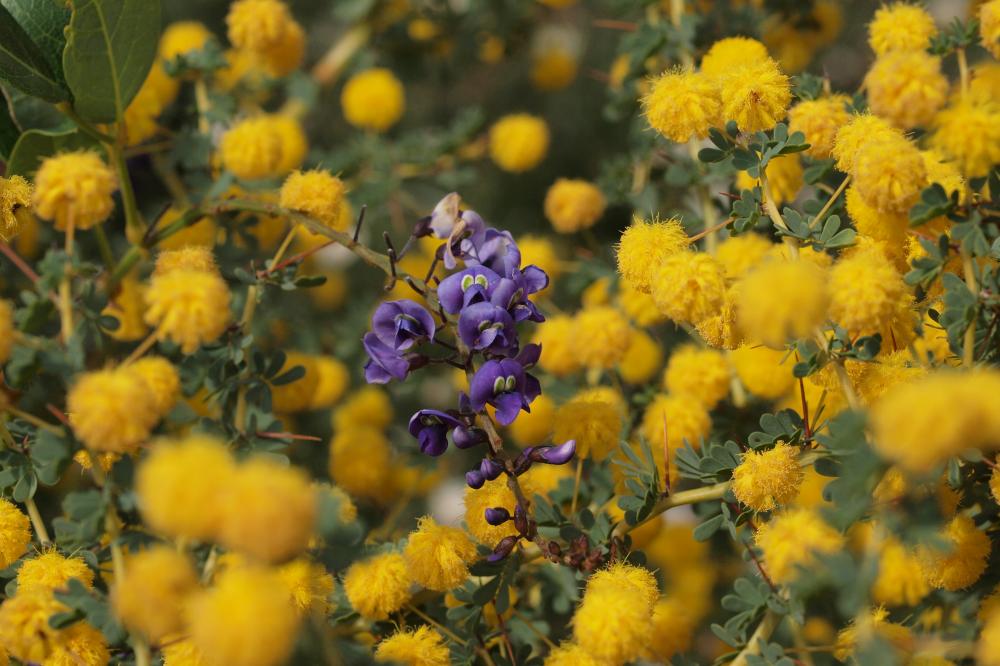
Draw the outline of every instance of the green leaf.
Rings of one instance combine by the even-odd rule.
[[[95,141],[82,133],[75,130],[56,132],[44,130],[29,130],[20,136],[11,153],[7,166],[8,175],[16,174],[28,177],[36,171],[43,159],[59,152],[92,147],[96,145]]]
[[[67,34],[67,42],[63,57],[63,66],[67,83],[74,96],[74,108],[83,118],[95,122],[110,122],[122,119],[126,108],[143,83],[156,55],[160,26],[160,0],[75,0]]]
[[[4,160],[8,159],[20,134],[20,130],[14,119],[8,98],[4,95],[2,90],[0,90],[0,159]]]
[[[38,48],[60,85],[64,85],[62,54],[66,43],[64,30],[69,20],[70,14],[68,3],[51,0],[0,0],[0,4],[8,10]]]
[[[0,76],[13,86],[31,95],[53,102],[65,101],[69,99],[68,92],[58,79],[41,50],[32,40],[27,32],[13,17],[6,7],[0,6]]]

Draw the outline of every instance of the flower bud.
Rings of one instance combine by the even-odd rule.
[[[467,449],[487,441],[486,432],[479,428],[459,426],[453,431],[452,436],[455,446],[461,449]]]
[[[488,556],[487,561],[494,563],[504,559],[510,554],[520,537],[514,536],[507,536],[500,541],[495,548],[492,554]]]
[[[503,470],[503,468],[500,464],[493,460],[485,457],[481,462],[480,469],[481,474],[488,480],[493,480],[499,477]]]
[[[531,452],[531,460],[538,462],[543,462],[549,464],[561,465],[566,463],[574,457],[576,448],[576,444],[575,440],[569,440],[560,446],[540,447]]]
[[[491,525],[498,526],[510,520],[511,516],[508,510],[502,507],[496,507],[494,508],[487,508],[485,511],[485,521]]]
[[[468,486],[474,489],[478,489],[482,487],[486,480],[482,473],[477,470],[472,470],[466,473],[466,481]]]

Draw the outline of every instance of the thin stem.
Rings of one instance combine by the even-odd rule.
[[[969,89],[969,70],[967,60],[966,52],[964,48],[959,48],[956,53],[960,76],[961,93],[963,97],[967,96]]]
[[[111,136],[101,132],[87,121],[77,114],[75,110],[69,103],[64,102],[57,105],[57,108],[65,115],[73,121],[82,132],[98,142],[103,143],[111,143],[115,140]]]
[[[64,430],[60,427],[45,421],[31,414],[11,405],[6,405],[3,409],[8,413],[37,427],[59,435],[64,434]]]
[[[760,179],[764,200],[763,205],[770,218],[777,228],[789,234],[790,231],[775,203],[768,181],[765,170],[761,168],[760,175]],[[789,235],[784,235],[784,242],[788,245],[790,254],[792,259],[797,259],[799,254],[798,241],[793,237]]]
[[[32,497],[25,499],[25,505],[33,528],[41,544],[45,545],[51,542],[50,538],[39,511],[37,505]]]
[[[62,278],[59,287],[59,307],[61,327],[61,339],[64,344],[68,343],[72,334],[73,326],[72,290],[73,254],[75,247],[75,221],[71,211],[65,234],[65,252],[67,257]]]
[[[125,215],[127,228],[134,233],[142,232],[145,226],[140,214],[126,161],[121,147],[118,142],[106,143],[110,155],[117,171]]]
[[[108,271],[113,271],[115,267],[115,261],[108,238],[101,224],[99,224],[94,227],[95,236],[97,240],[99,250],[104,264]]]
[[[730,482],[726,481],[710,486],[677,492],[661,499],[653,508],[649,516],[635,525],[627,525],[621,522],[614,531],[614,536],[622,536],[659,517],[664,512],[674,507],[708,501],[721,499],[729,488]]]
[[[577,456],[574,485],[570,514],[575,514],[578,500],[578,496],[581,483],[583,467],[583,459],[581,456]]]
[[[851,176],[847,175],[818,213],[809,226],[812,227],[819,225],[832,207],[846,189],[851,180]]]
[[[458,645],[465,645],[465,641],[449,629],[438,622],[420,610],[415,606],[411,605],[407,605],[406,609],[415,614]]]
[[[122,363],[122,367],[132,364],[144,355],[158,340],[158,330],[154,330],[138,345]]]
[[[295,238],[297,233],[298,227],[293,225],[280,245],[270,263],[271,267],[279,262],[280,262],[286,252]]]
[[[976,299],[978,290],[972,256],[963,243],[960,250],[962,261],[965,282],[967,287]],[[964,335],[963,346],[963,366],[970,367],[974,364],[975,346],[975,334],[977,315],[974,315]]]
[[[730,217],[722,222],[715,224],[708,228],[700,232],[689,237],[687,242],[693,243],[703,238],[710,237],[716,232],[724,228],[735,219]]]
[[[780,622],[781,617],[776,614],[772,610],[768,609],[754,632],[751,636],[746,645],[732,662],[730,662],[730,666],[746,666],[749,662],[749,657],[761,655],[761,642],[766,643]]]
[[[334,84],[348,62],[369,40],[371,33],[371,28],[366,24],[358,24],[351,28],[338,40],[333,44],[312,69],[311,76],[320,86],[328,86]]]
[[[5,256],[30,280],[35,284],[40,280],[40,276],[27,264],[7,242],[0,241],[0,252]]]

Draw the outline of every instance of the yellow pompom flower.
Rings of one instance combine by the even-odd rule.
[[[35,175],[33,201],[34,211],[40,218],[52,221],[57,229],[66,230],[71,223],[77,229],[88,229],[106,220],[114,209],[113,194],[118,186],[116,176],[95,151],[80,150],[80,151],[61,153],[45,159]]]
[[[405,558],[400,553],[383,553],[354,563],[347,570],[343,579],[344,591],[353,608],[364,618],[372,620],[384,620],[404,606],[410,599],[413,582]]]
[[[250,459],[240,465],[224,490],[220,509],[221,523],[218,528],[218,540],[229,549],[238,551],[268,562],[281,562],[301,553],[308,545],[313,533],[318,507],[316,492],[305,474],[297,468],[285,466],[264,457]]]
[[[763,452],[751,451],[744,454],[741,462],[733,471],[732,490],[737,499],[743,504],[755,511],[772,511],[780,505],[787,504],[796,498],[804,476],[798,460],[798,449],[779,441],[772,449]]]
[[[679,220],[673,219],[662,221],[656,218],[650,220],[634,217],[632,222],[621,235],[616,250],[618,273],[636,289],[649,294],[656,279],[656,271],[668,257],[686,248],[690,241]]]
[[[641,330],[635,330],[632,335],[627,349],[617,367],[619,375],[624,382],[635,386],[644,384],[652,379],[660,368],[663,362],[663,349],[649,334]]]
[[[293,20],[287,6],[280,0],[237,0],[230,5],[226,20],[229,41],[239,49],[257,52],[262,52],[280,43]]]
[[[727,238],[717,248],[716,257],[722,265],[727,279],[736,280],[742,277],[765,258],[773,250],[774,244],[761,234],[753,233],[747,233]]]
[[[872,334],[891,324],[896,312],[896,304],[908,296],[908,291],[902,277],[880,252],[874,251],[857,251],[839,260],[830,272],[829,281],[830,303],[829,311],[832,319],[853,334]]]
[[[223,134],[219,147],[222,165],[239,179],[254,180],[275,177],[282,172],[284,153],[283,136],[272,116],[261,114],[238,121]]]
[[[163,666],[206,666],[205,660],[202,654],[190,639],[184,639],[182,640],[173,640],[164,644],[161,648],[161,654],[163,658]]]
[[[804,153],[816,159],[828,159],[832,153],[838,130],[849,122],[851,117],[847,109],[850,100],[846,95],[836,94],[812,100],[803,100],[789,110],[789,133],[802,132],[810,146]]]
[[[280,206],[304,213],[318,220],[328,227],[340,231],[345,231],[352,220],[342,215],[346,187],[342,180],[323,170],[316,169],[304,172],[298,170],[287,177],[280,190]]]
[[[567,315],[558,315],[549,317],[537,326],[533,342],[541,345],[544,351],[539,361],[539,366],[551,375],[558,377],[563,377],[578,371],[581,367],[580,357],[577,352],[576,339],[577,331],[575,318]]]
[[[720,93],[722,106],[721,111],[722,122],[735,121],[742,132],[754,132],[769,129],[784,118],[791,100],[791,90],[790,81],[774,61],[769,58],[758,62],[749,62],[729,70],[719,78]]]
[[[652,636],[653,628],[652,618],[656,595],[650,598],[648,588],[636,584],[632,572],[616,571],[612,573],[606,572],[605,576],[594,574],[588,584],[582,600],[573,618],[573,640],[593,656],[599,663],[617,666],[636,659],[642,655]],[[621,568],[638,569],[627,565],[614,565]]]
[[[208,664],[240,664],[244,666],[277,666],[285,662],[293,647],[298,631],[300,617],[278,574],[271,570],[252,566],[227,568],[218,576],[212,588],[196,596],[189,604],[188,628],[191,639]]]
[[[715,41],[703,57],[701,63],[701,71],[707,75],[715,77],[724,76],[734,69],[749,63],[765,62],[770,58],[767,49],[759,40],[746,37],[739,36],[726,38]]]
[[[996,0],[990,0],[981,4],[979,8],[979,28],[983,47],[988,51],[996,58],[1000,59],[1000,3]]]
[[[129,367],[86,372],[77,379],[71,388],[67,398],[67,413],[75,435],[91,450],[105,452],[132,453],[149,437],[151,430],[159,418],[154,397],[146,381]]]
[[[623,280],[618,284],[618,295],[617,304],[624,313],[638,326],[646,327],[655,325],[665,320],[664,316],[659,312],[653,299],[649,293],[638,290],[631,282]]]
[[[791,508],[775,516],[768,522],[759,527],[755,536],[756,545],[763,553],[765,565],[773,581],[781,584],[793,581],[798,575],[800,567],[808,568],[816,563],[816,554],[832,554],[842,549],[844,545],[844,538],[839,532],[825,522],[817,511],[801,508]]]
[[[43,587],[32,587],[7,598],[0,607],[0,644],[8,654],[25,663],[64,664],[83,664],[87,666],[101,666],[108,663],[110,658],[102,634],[86,622],[79,622],[61,630],[51,627],[48,620],[52,615],[69,611],[67,607],[54,598],[52,591]]]
[[[709,254],[691,251],[680,251],[667,256],[656,271],[652,286],[651,293],[659,310],[670,319],[680,324],[696,324],[709,317],[718,313],[724,303],[726,292],[725,276],[721,264]]]
[[[0,497],[0,567],[7,568],[27,552],[27,547],[32,538],[29,519],[16,505],[4,498]]]
[[[176,368],[167,359],[157,356],[147,356],[133,363],[129,368],[140,376],[147,386],[156,414],[161,418],[170,412],[180,397],[180,378]]]
[[[451,662],[449,649],[443,637],[437,632],[424,625],[411,630],[400,629],[378,644],[374,655],[376,661],[385,663],[402,664],[406,666],[448,666]]]
[[[13,348],[16,330],[13,318],[13,309],[11,303],[6,300],[0,299],[0,364],[5,363],[10,357],[11,352]]]
[[[944,550],[929,546],[921,546],[918,551],[918,555],[925,579],[932,587],[953,591],[967,588],[978,580],[986,569],[991,549],[991,542],[989,536],[978,528],[970,517],[960,514],[951,520],[940,535],[941,539],[949,546]]]
[[[909,226],[908,214],[904,213],[898,213],[878,210],[869,205],[860,195],[855,187],[850,186],[845,193],[845,200],[847,211],[856,228],[859,235],[883,242],[890,248],[900,248],[905,244]]]
[[[856,154],[851,174],[859,195],[871,206],[881,211],[904,213],[916,202],[926,182],[927,174],[922,155],[913,143],[903,138],[888,137],[882,140],[871,140],[860,147]]]
[[[714,408],[728,394],[731,374],[728,365],[722,353],[712,349],[704,349],[690,344],[677,347],[670,357],[663,378],[664,387],[672,394],[689,396],[697,400],[709,410]]]
[[[729,358],[740,380],[749,391],[758,397],[775,400],[782,397],[791,389],[796,380],[792,373],[793,361],[785,359],[786,355],[784,351],[773,350],[762,346],[745,345],[733,351]]]
[[[377,386],[365,385],[348,395],[340,406],[334,411],[332,420],[334,429],[339,431],[354,426],[367,426],[376,429],[381,429],[392,423],[393,415],[392,405],[386,392]]]
[[[737,316],[740,327],[748,338],[758,340],[775,349],[784,349],[786,342],[810,337],[816,328],[825,321],[830,297],[828,292],[826,271],[805,260],[790,261],[772,260],[751,271],[744,279],[737,303]]]
[[[895,125],[905,129],[926,125],[945,103],[949,88],[948,82],[941,70],[941,59],[923,51],[905,52],[907,51],[889,53],[878,58],[872,66],[865,78],[869,105],[872,112],[887,119]]]
[[[178,538],[201,540],[212,538],[216,534],[221,520],[220,505],[222,493],[228,488],[234,472],[234,461],[222,442],[203,436],[192,436],[175,442],[161,441],[153,446],[149,455],[138,467],[135,486],[140,510],[147,525],[159,533]]]
[[[469,575],[468,565],[477,559],[476,546],[464,531],[458,528],[440,525],[430,516],[424,516],[418,520],[418,529],[410,533],[403,554],[411,576],[416,583],[430,590],[444,592],[463,584]]]
[[[931,39],[937,32],[933,17],[921,6],[900,2],[895,2],[878,9],[868,27],[869,33],[869,44],[874,52],[879,56],[892,52],[923,52],[930,44]]]
[[[582,391],[557,409],[553,426],[553,442],[562,443],[572,439],[576,441],[578,456],[602,460],[617,449],[620,441],[623,424],[623,416],[621,410],[613,403],[590,391]]]
[[[766,168],[769,190],[775,204],[780,207],[783,203],[790,202],[794,200],[803,186],[804,171],[797,155],[793,154],[774,157],[770,160]],[[760,179],[751,177],[746,171],[742,171],[737,174],[736,185],[739,190],[750,189],[760,185]]]
[[[29,213],[32,200],[32,185],[22,177],[17,175],[13,175],[8,178],[0,177],[0,240],[9,241],[18,235],[22,228],[25,214]]]
[[[867,625],[868,631],[875,634],[878,638],[888,643],[896,651],[909,655],[914,650],[914,637],[912,631],[906,626],[888,621],[888,612],[882,608],[876,608],[862,615],[863,626]],[[838,633],[836,644],[836,649],[833,654],[836,659],[841,662],[852,661],[851,656],[857,645],[859,628],[857,624],[853,623]],[[919,664],[918,660],[907,660],[906,663],[911,666]]]
[[[313,613],[324,615],[328,614],[332,606],[330,598],[335,588],[335,582],[332,575],[321,565],[304,556],[288,562],[277,569],[278,576],[286,588],[298,612],[303,615]]]
[[[910,471],[924,472],[967,449],[994,447],[1000,443],[1000,373],[991,370],[971,372],[937,371],[913,382],[896,385],[873,406],[870,419],[876,451]]]
[[[146,323],[157,330],[159,339],[167,339],[179,345],[183,354],[192,354],[203,344],[214,342],[225,332],[231,317],[229,308],[230,294],[227,284],[218,274],[190,269],[179,269],[158,275],[154,274],[145,295],[147,309],[144,316]]]
[[[573,643],[562,643],[551,651],[545,659],[543,666],[602,666],[603,662],[599,661],[580,645]]]
[[[548,127],[543,119],[524,113],[506,115],[492,125],[489,131],[489,153],[491,158],[502,170],[513,173],[522,173],[535,167],[543,160],[548,150],[550,136]]]
[[[719,124],[721,105],[719,89],[714,80],[701,73],[680,70],[666,72],[652,82],[651,90],[642,100],[644,113],[650,126],[672,142],[685,143],[694,138],[705,138],[710,128]]]
[[[397,123],[402,116],[405,109],[405,92],[402,84],[390,70],[383,68],[372,68],[353,75],[344,86],[340,99],[343,114],[348,123],[358,128],[380,133],[384,132]]]
[[[66,557],[55,550],[47,550],[23,562],[18,570],[16,579],[18,590],[25,590],[34,587],[39,587],[49,590],[57,590],[65,588],[69,580],[76,579],[89,589],[93,586],[94,574],[81,557]]]
[[[529,234],[519,237],[518,242],[518,247],[521,253],[522,261],[522,266],[534,265],[542,269],[549,277],[550,281],[554,280],[565,271],[563,264],[553,240],[546,237]]]
[[[870,143],[880,143],[884,140],[905,140],[904,136],[900,130],[894,127],[882,118],[867,113],[860,115],[856,115],[838,129],[835,138],[831,155],[835,158],[837,170],[847,173],[853,173],[858,152],[863,147]]]
[[[289,23],[282,39],[260,54],[260,65],[271,77],[278,78],[284,77],[293,72],[300,67],[305,56],[306,46],[306,34],[302,27],[292,19]]]
[[[214,37],[205,25],[197,21],[177,21],[166,26],[160,38],[158,50],[160,58],[168,62],[181,55],[200,50]]]
[[[606,204],[605,197],[598,187],[586,180],[559,178],[547,191],[544,203],[544,214],[556,231],[563,234],[572,233],[591,227],[599,220],[604,211]]]
[[[607,369],[612,367],[620,361],[627,349],[632,333],[632,329],[624,315],[614,307],[608,306],[584,307],[573,319],[574,332],[573,341],[581,364],[585,367]]]
[[[385,496],[391,454],[389,442],[383,434],[372,426],[362,425],[352,425],[335,433],[330,445],[330,474],[335,483],[353,496],[378,500]]]
[[[160,252],[157,256],[153,273],[154,277],[162,275],[178,270],[190,270],[218,274],[219,272],[214,256],[210,248],[202,246],[187,246]]]
[[[556,411],[556,406],[553,400],[546,394],[541,394],[531,404],[531,411],[522,413],[508,426],[508,430],[516,442],[523,447],[545,444],[550,442]]]
[[[471,535],[482,544],[490,548],[495,547],[504,537],[518,535],[512,520],[497,526],[488,524],[485,519],[485,510],[489,508],[504,507],[513,515],[516,507],[516,498],[507,485],[506,477],[502,476],[487,482],[479,489],[465,488],[465,524]],[[521,487],[527,497],[533,497],[534,491],[526,476],[520,477]]]
[[[656,662],[669,663],[673,656],[686,652],[690,649],[697,626],[697,619],[686,600],[677,596],[660,598],[654,609],[653,618],[654,630],[647,658],[652,657]]]
[[[177,549],[166,545],[157,545],[130,556],[126,561],[124,578],[116,580],[111,592],[111,602],[116,616],[132,631],[138,632],[155,643],[183,629],[183,610],[187,596],[198,587],[198,577],[188,557]]]
[[[1000,161],[1000,101],[995,97],[970,96],[953,101],[935,116],[932,123],[933,129],[929,142],[931,147],[953,161],[967,179],[986,176],[992,166]]]
[[[695,448],[700,447],[701,439],[707,437],[711,428],[711,420],[707,410],[700,402],[688,396],[678,395],[658,394],[651,401],[643,414],[640,429],[640,433],[650,444],[654,451],[663,448],[663,439],[666,430],[667,446],[671,449],[681,448],[686,443]]]
[[[920,562],[915,553],[896,539],[889,537],[883,542],[878,565],[878,575],[872,586],[872,598],[875,602],[889,606],[916,606],[928,593],[931,589],[923,577]]]

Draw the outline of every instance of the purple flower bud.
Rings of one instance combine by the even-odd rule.
[[[487,523],[494,526],[498,526],[510,520],[511,516],[508,510],[502,507],[497,507],[495,508],[487,508],[485,511],[485,519]]]
[[[518,347],[518,338],[514,321],[509,313],[503,308],[487,302],[477,302],[462,308],[458,322],[458,334],[463,343],[471,349],[487,351],[497,354],[511,353]]]
[[[493,480],[499,477],[503,471],[503,467],[498,463],[488,458],[484,458],[480,465],[480,471],[487,480]]]
[[[570,440],[559,446],[541,447],[534,450],[530,455],[534,461],[557,465],[561,465],[566,463],[572,459],[575,453],[576,445],[575,440]]]
[[[492,554],[488,556],[487,561],[494,563],[505,559],[512,551],[520,537],[516,536],[507,536],[498,543]]]
[[[483,474],[477,470],[471,470],[465,474],[466,480],[468,486],[474,489],[478,489],[482,487],[486,480]]]
[[[408,349],[417,343],[425,339],[433,340],[436,328],[433,316],[421,305],[410,299],[401,299],[394,301],[387,301],[378,306],[372,317],[372,331],[382,343],[398,352]]]
[[[408,425],[409,432],[419,441],[421,452],[433,456],[443,455],[448,446],[447,436],[448,432],[462,425],[461,421],[448,413],[437,410],[423,409],[413,414]]]
[[[452,433],[452,438],[455,446],[461,449],[467,449],[487,441],[486,433],[482,429],[473,427],[459,426]]]

